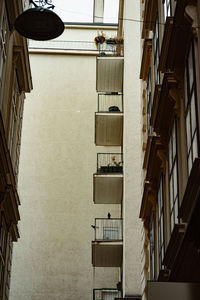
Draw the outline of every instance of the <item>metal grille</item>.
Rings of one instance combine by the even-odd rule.
[[[98,94],[98,112],[123,112],[123,96],[122,94],[114,93],[105,93],[103,94]]]
[[[93,300],[115,300],[113,299],[117,298],[121,297],[121,291],[114,289],[94,289],[93,292]]]
[[[114,219],[96,218],[95,221],[95,240],[102,241],[106,241],[121,240],[123,239],[122,220],[123,219]]]
[[[123,171],[123,154],[121,153],[98,153],[97,156],[97,172],[100,173],[122,173]]]

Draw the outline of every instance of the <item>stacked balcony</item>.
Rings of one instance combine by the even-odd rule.
[[[123,137],[123,95],[117,92],[109,92],[105,93],[98,94],[98,110],[95,114],[95,144],[98,146],[121,146]]]
[[[116,289],[94,289],[93,292],[93,300],[114,300],[119,298],[120,296],[121,298],[121,291]]]
[[[121,56],[108,56],[104,55],[106,56],[98,56],[96,62],[96,88],[97,92],[118,92],[122,93],[123,89],[123,76],[124,58]]]
[[[123,155],[120,153],[97,153],[97,170],[93,177],[93,192],[94,190],[93,199],[95,204],[121,204],[122,200],[123,186]]]
[[[123,239],[123,232],[122,219],[106,218],[108,219],[100,218],[96,218],[94,228],[94,241],[92,241],[92,263],[94,267],[121,267],[122,261],[122,251],[123,247],[122,243]]]

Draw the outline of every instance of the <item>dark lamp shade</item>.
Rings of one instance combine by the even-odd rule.
[[[42,7],[37,7],[35,8],[31,8],[23,12],[22,14],[18,16],[15,22],[15,28],[18,32],[18,33],[27,38],[35,40],[43,41],[53,39],[57,37],[63,33],[64,29],[64,25],[62,21],[58,15],[52,11],[48,9],[46,9]]]

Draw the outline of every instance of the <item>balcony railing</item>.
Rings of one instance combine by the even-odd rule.
[[[114,112],[112,113],[119,112],[123,112],[123,96],[124,95],[113,92],[114,93],[110,92],[112,93],[104,93],[98,94],[98,112]]]
[[[62,50],[81,51],[90,51],[95,52],[99,51],[96,47],[93,41],[70,41],[60,40],[40,41],[30,40],[29,47],[31,49],[37,49],[56,50]],[[112,55],[115,55],[115,48],[111,45],[104,43],[101,47],[101,53]]]
[[[99,52],[99,56],[105,56],[106,54],[104,48],[110,47],[108,48],[112,49],[112,55],[117,56],[123,56],[124,54],[124,43],[123,39],[117,40],[119,39],[113,38],[109,38],[111,39],[105,39],[105,42],[103,44],[99,44],[98,47]]]
[[[123,238],[122,219],[116,219],[110,218],[112,219],[106,218],[108,219],[100,218],[96,218],[95,221],[94,232],[95,230],[95,241],[121,241]]]
[[[115,300],[117,298],[121,297],[121,291],[116,289],[94,289],[93,292],[93,300]]]
[[[121,153],[97,153],[97,173],[103,174],[108,173],[123,173],[123,154]]]

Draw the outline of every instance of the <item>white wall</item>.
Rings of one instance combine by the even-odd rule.
[[[141,184],[142,152],[141,139],[141,108],[140,85],[139,77],[140,65],[140,23],[132,20],[140,20],[140,1],[125,0],[124,15],[124,56],[124,139],[124,209],[123,213],[124,221],[124,235],[125,239],[124,243],[123,274],[124,294],[128,295],[141,294],[141,222],[139,219],[139,215],[141,200],[141,193],[142,189]],[[131,19],[131,21],[125,19]]]
[[[119,268],[98,268],[94,271],[91,262],[91,242],[95,236],[91,225],[96,217],[107,217],[107,212],[111,212],[112,217],[120,217],[120,205],[93,205],[93,174],[96,170],[96,152],[108,152],[107,147],[95,147],[94,142],[94,113],[97,107],[96,80],[96,56],[31,54],[31,62],[34,90],[26,99],[23,125],[19,183],[19,191],[22,204],[20,210],[21,217],[20,228],[21,239],[14,247],[13,263],[10,300],[17,300],[85,300],[92,299],[92,288],[114,288],[119,280]],[[117,150],[109,148],[111,152]]]

